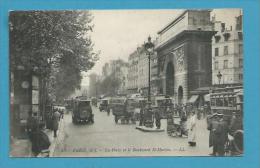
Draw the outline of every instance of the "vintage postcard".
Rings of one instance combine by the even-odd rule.
[[[205,156],[209,157],[236,156],[244,157],[243,102],[243,9],[221,8],[219,9],[163,9],[145,10],[141,9],[129,10],[19,10],[9,11],[9,48],[10,110],[9,114],[10,122],[10,157],[128,157],[151,156]]]

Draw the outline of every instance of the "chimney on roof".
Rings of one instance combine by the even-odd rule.
[[[224,32],[225,30],[225,23],[221,23],[221,32]]]
[[[236,30],[242,30],[242,15],[238,15],[240,16],[236,17]]]

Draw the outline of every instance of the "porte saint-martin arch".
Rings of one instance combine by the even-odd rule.
[[[190,92],[202,87],[206,87],[211,86],[212,72],[211,40],[215,32],[210,21],[210,10],[186,10],[172,22],[158,32],[159,37],[158,37],[155,49],[158,56],[159,79],[161,81],[158,86],[158,90],[165,95],[173,96],[178,103],[186,103],[191,96]]]

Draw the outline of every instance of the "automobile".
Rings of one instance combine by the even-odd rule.
[[[75,123],[84,122],[89,123],[87,122],[94,123],[94,116],[92,112],[91,103],[91,101],[89,100],[80,99],[76,99],[74,102],[72,113],[72,122]]]
[[[110,111],[109,106],[109,100],[107,99],[101,99],[101,101],[99,107],[100,112],[105,111],[103,112],[108,112],[109,109]]]
[[[96,107],[97,107],[97,98],[93,97],[91,100],[91,104]]]
[[[67,113],[72,111],[73,107],[73,101],[75,100],[71,99],[66,99],[64,100],[65,104],[65,108]]]
[[[136,119],[135,120],[134,114],[136,105],[136,101],[132,98],[120,97],[116,97],[111,100],[111,104],[112,112],[114,116],[115,123],[119,123],[118,122],[120,119],[121,123],[129,123],[129,121],[132,121],[130,122],[135,123]]]

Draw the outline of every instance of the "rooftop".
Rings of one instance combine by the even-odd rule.
[[[210,12],[212,10],[207,10],[203,9],[201,10],[185,10],[171,22],[168,24],[163,28],[159,31],[158,30],[158,34],[160,34],[166,31],[178,22],[187,12],[196,11],[206,11]]]

